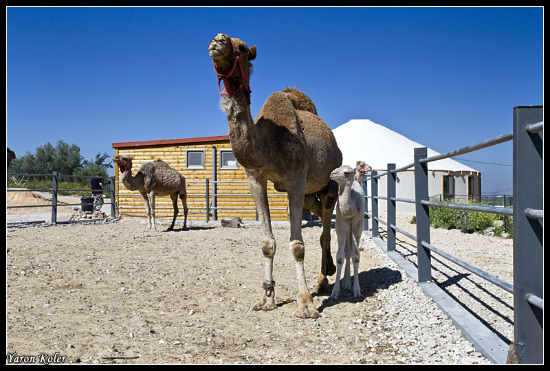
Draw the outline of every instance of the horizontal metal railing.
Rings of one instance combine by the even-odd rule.
[[[539,210],[528,208],[524,210],[526,217],[533,219],[543,219],[543,210]]]
[[[431,265],[430,252],[437,254],[483,279],[514,295],[514,344],[521,344],[523,351],[518,357],[521,363],[536,363],[541,361],[542,315],[524,306],[528,304],[543,311],[543,302],[542,295],[533,293],[541,292],[542,284],[530,277],[542,277],[542,244],[542,222],[544,215],[541,201],[542,189],[542,148],[544,124],[542,120],[542,107],[515,107],[514,112],[514,132],[449,152],[432,156],[427,156],[427,148],[415,148],[414,154],[415,162],[396,169],[395,164],[388,164],[386,171],[379,173],[375,169],[364,177],[365,203],[366,208],[370,198],[372,205],[372,212],[365,212],[365,217],[372,220],[372,237],[379,237],[379,223],[387,226],[386,244],[388,252],[395,249],[395,236],[397,232],[417,242],[417,254],[418,282],[431,281]],[[446,208],[466,211],[496,214],[514,218],[514,284],[506,282],[484,271],[441,250],[430,243],[429,207]],[[514,140],[514,192],[511,207],[506,207],[506,201],[500,206],[430,201],[428,194],[428,163],[487,148],[510,140]],[[394,221],[397,202],[412,203],[416,204],[416,235],[399,228]],[[415,199],[401,198],[395,195],[397,174],[402,171],[407,171],[413,167],[415,177]],[[387,176],[387,197],[378,195],[378,179]],[[378,216],[378,204],[380,200],[387,200],[387,221]],[[367,179],[371,183],[369,196],[367,190]],[[525,292],[527,284],[534,290]],[[520,161],[531,166],[519,166]],[[538,121],[532,121],[534,117],[538,117]],[[532,221],[527,225],[527,219]]]
[[[393,224],[392,223],[389,227],[402,234],[414,240],[418,239],[417,238],[416,236],[400,228]]]
[[[419,161],[422,163],[425,163],[439,160],[463,154],[468,153],[481,149],[505,142],[513,139],[513,133],[509,133],[481,143],[469,146],[453,151],[447,153],[434,156],[428,157]]]
[[[537,307],[542,310],[543,310],[543,299],[533,294],[527,294],[526,297],[527,302]]]
[[[82,203],[67,203],[58,200],[58,195],[62,195],[73,192],[85,192],[89,195],[93,194],[91,188],[68,189],[59,187],[58,182],[62,179],[72,178],[75,179],[91,179],[97,176],[81,176],[61,174],[54,172],[50,174],[32,173],[9,173],[8,177],[25,179],[35,177],[49,177],[52,181],[52,188],[31,188],[11,187],[6,189],[7,192],[46,192],[51,194],[51,200],[44,200],[45,204],[29,205],[14,205],[6,206],[6,209],[23,209],[42,208],[46,207],[51,208],[51,224],[57,224],[57,207],[82,206]],[[115,218],[116,210],[116,200],[114,196],[114,188],[115,182],[114,177],[105,177],[106,185],[111,189],[102,192],[103,195],[110,192],[110,202],[103,202],[103,205],[111,205],[111,216]],[[14,222],[8,222],[7,224],[14,224]],[[19,224],[17,221],[15,224]]]
[[[531,124],[526,126],[526,130],[531,134],[537,133],[538,132],[543,131],[544,125],[544,123],[543,122],[539,122],[537,123]]]
[[[511,208],[484,206],[477,205],[459,204],[457,203],[430,201],[423,200],[419,202],[423,205],[439,207],[454,209],[471,211],[475,211],[489,213],[511,216],[513,216],[513,209]]]
[[[465,262],[439,249],[433,245],[422,240],[422,245],[430,250],[447,259],[467,270],[490,282],[510,293],[513,293],[513,285],[497,278],[480,269]]]

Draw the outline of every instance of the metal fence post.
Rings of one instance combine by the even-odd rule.
[[[388,163],[387,166],[387,251],[394,251],[396,246],[396,232],[392,225],[395,226],[396,224],[396,201],[391,199],[396,197],[396,173],[392,173],[391,171],[395,170],[396,166],[394,163]]]
[[[368,222],[369,218],[368,213],[368,190],[366,176],[362,176],[362,183],[364,195],[365,196],[364,203],[364,210],[365,214],[363,226],[363,231],[368,231]]]
[[[378,186],[377,171],[373,170],[371,174],[371,189],[372,211],[372,237],[379,237],[378,222]]]
[[[110,187],[111,207],[111,216],[114,218],[116,215],[116,211],[115,188],[115,177],[110,177]]]
[[[430,250],[423,246],[422,242],[430,243],[430,233],[429,206],[421,204],[421,200],[429,200],[428,185],[428,176],[427,163],[421,163],[420,160],[427,158],[427,147],[414,148],[415,184],[416,218],[417,246],[418,282],[425,282],[431,280],[431,259]]]
[[[216,154],[217,154],[215,146],[212,146],[212,212],[213,220],[217,220],[217,165]]]
[[[206,221],[208,224],[209,220],[210,209],[209,202],[209,179],[205,179],[205,185],[206,209]]]
[[[52,202],[51,223],[53,224],[57,224],[57,202],[58,182],[57,173],[55,170],[52,174]]]
[[[531,133],[526,130],[526,126],[543,121],[543,110],[541,106],[536,107],[514,107],[513,173],[513,211],[514,233],[513,251],[514,295],[514,345],[511,349],[511,353],[515,351],[515,358],[520,363],[543,363],[543,309],[529,303],[526,298],[529,293],[543,299],[543,235],[542,220],[528,217],[525,212],[526,208],[543,210],[543,163],[542,159],[543,145],[543,135],[542,131]]]

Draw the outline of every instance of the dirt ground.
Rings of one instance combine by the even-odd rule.
[[[367,247],[361,254],[359,277],[363,298],[355,299],[345,289],[338,301],[330,301],[326,293],[313,298],[321,318],[304,320],[295,317],[297,287],[295,265],[288,247],[289,229],[287,224],[273,224],[277,245],[274,270],[278,308],[268,312],[251,310],[262,293],[263,267],[260,243],[263,234],[259,225],[247,225],[243,228],[223,228],[218,225],[193,224],[187,231],[159,232],[146,230],[146,224],[125,220],[114,224],[78,224],[31,228],[8,228],[6,240],[7,296],[7,355],[59,354],[69,363],[208,364],[293,364],[376,364],[486,364],[491,363],[475,350],[431,300],[424,295],[418,285],[377,249]],[[306,278],[310,289],[315,286],[322,258],[319,243],[321,226],[305,226],[303,230],[306,253],[305,258]],[[332,229],[332,256],[336,254],[336,235]],[[334,276],[328,279],[332,287]]]
[[[165,232],[144,231],[145,224],[131,222],[106,225],[77,225],[9,230],[7,236],[7,352],[20,355],[57,352],[67,356],[67,362],[101,363],[189,363],[350,362],[351,350],[340,356],[334,354],[334,346],[348,343],[348,325],[358,318],[358,314],[378,310],[377,285],[384,285],[369,278],[378,267],[374,253],[365,251],[362,256],[360,268],[364,300],[344,299],[337,303],[327,304],[327,296],[314,297],[322,316],[316,320],[302,320],[294,316],[297,287],[294,262],[288,249],[288,227],[273,226],[278,244],[274,270],[279,308],[270,312],[255,312],[250,309],[259,297],[263,271],[261,253],[258,242],[262,232],[257,225],[244,228],[194,227],[187,231]],[[314,286],[320,264],[319,227],[304,228],[307,279],[310,288]],[[333,236],[333,254],[337,242]],[[103,357],[123,357],[114,360]],[[351,345],[359,350],[361,344]]]

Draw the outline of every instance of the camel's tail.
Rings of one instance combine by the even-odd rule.
[[[299,110],[308,111],[316,115],[317,115],[317,111],[315,105],[311,99],[311,98],[301,91],[292,87],[288,87],[283,90],[284,93],[286,93],[292,102],[295,109]]]

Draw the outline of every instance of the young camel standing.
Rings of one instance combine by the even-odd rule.
[[[151,218],[153,229],[156,230],[155,217],[155,196],[169,195],[172,201],[174,210],[173,219],[168,231],[173,230],[174,224],[179,211],[177,204],[178,195],[181,199],[184,210],[184,225],[182,229],[186,229],[188,210],[186,199],[187,195],[186,190],[186,184],[184,176],[161,160],[157,160],[143,164],[134,177],[131,173],[132,167],[132,158],[116,155],[113,160],[118,166],[122,174],[122,182],[128,190],[138,190],[144,200],[145,208],[149,221],[148,225],[151,230]]]
[[[360,259],[359,245],[361,236],[363,231],[364,209],[364,193],[361,185],[354,178],[355,170],[349,166],[345,165],[332,171],[330,178],[338,183],[339,189],[339,194],[336,207],[336,228],[338,243],[338,249],[336,257],[337,267],[335,282],[330,299],[337,300],[340,294],[340,277],[343,263],[346,259],[343,288],[348,289],[352,289],[350,273],[350,261],[352,258],[354,269],[353,292],[353,297],[361,297],[361,292],[359,282],[358,270]]]

